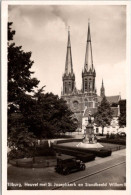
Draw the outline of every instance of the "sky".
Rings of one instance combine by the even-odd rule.
[[[93,60],[96,73],[96,82],[97,94],[100,95],[100,90],[103,77],[106,96],[119,95],[120,93],[122,99],[126,99],[126,21],[126,5],[9,5],[8,16],[9,21],[13,22],[12,28],[17,32],[14,37],[14,41],[17,46],[21,45],[23,50],[26,52],[31,51],[33,56],[31,58],[34,62],[32,69],[35,72],[33,76],[40,80],[39,88],[46,85],[45,92],[52,92],[55,94],[61,95],[62,85],[62,76],[65,69],[65,65],[68,31],[68,26],[70,26],[71,46],[72,52],[73,68],[76,79],[76,85],[77,89],[81,89],[82,83],[82,78],[81,74],[84,67],[84,61],[85,57],[88,23],[88,18],[90,21],[90,25],[92,44]]]

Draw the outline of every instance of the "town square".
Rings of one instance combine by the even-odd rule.
[[[20,190],[85,190],[90,191],[95,190],[118,190],[126,192],[127,188],[127,138],[128,134],[127,123],[127,90],[126,86],[127,68],[127,18],[127,4],[121,4],[113,5],[103,4],[74,3],[70,4],[65,3],[61,4],[56,3],[34,4],[8,4],[7,33],[7,122],[7,191]]]

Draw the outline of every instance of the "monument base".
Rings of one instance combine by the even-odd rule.
[[[93,144],[89,143],[85,143],[81,142],[75,146],[78,146],[76,147],[85,148],[102,148],[103,146],[99,143],[91,143]]]

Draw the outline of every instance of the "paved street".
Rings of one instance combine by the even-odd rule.
[[[125,172],[125,163],[118,165],[107,170],[101,171],[100,172],[88,177],[88,176],[85,178],[75,182],[75,190],[83,190],[84,187],[84,190],[111,190],[109,189],[116,190],[124,190],[125,188],[125,183],[126,179]],[[74,190],[74,186],[70,186],[68,187],[64,187],[58,189],[60,190]]]
[[[126,180],[125,162],[126,158],[125,155],[126,149],[118,151],[112,153],[112,156],[104,158],[101,158],[97,157],[96,160],[86,163],[86,169],[85,171],[81,171],[69,174],[70,175],[64,176],[59,174],[54,171],[54,167],[42,168],[36,168],[32,169],[26,168],[22,168],[10,166],[8,168],[8,189],[30,189],[34,190],[37,189],[46,190],[50,189],[65,190],[95,190],[99,189],[103,190],[110,189],[125,189],[125,188],[124,184]],[[15,185],[19,184],[21,185],[13,187],[14,183]],[[62,186],[66,185],[65,186],[67,187],[60,187]]]

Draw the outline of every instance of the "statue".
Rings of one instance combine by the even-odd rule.
[[[88,123],[88,124],[92,124],[91,115],[89,112]]]
[[[91,112],[89,112],[88,120],[88,124],[87,124],[84,137],[83,142],[84,143],[93,143],[91,144],[96,143],[95,137],[94,137],[93,122],[93,118],[91,116]]]
[[[84,136],[83,141],[77,144],[76,146],[82,148],[101,148],[104,146],[99,143],[97,141],[96,135],[94,135],[94,127],[93,123],[94,119],[91,115],[91,112],[89,112],[88,121],[88,123],[84,132]]]

